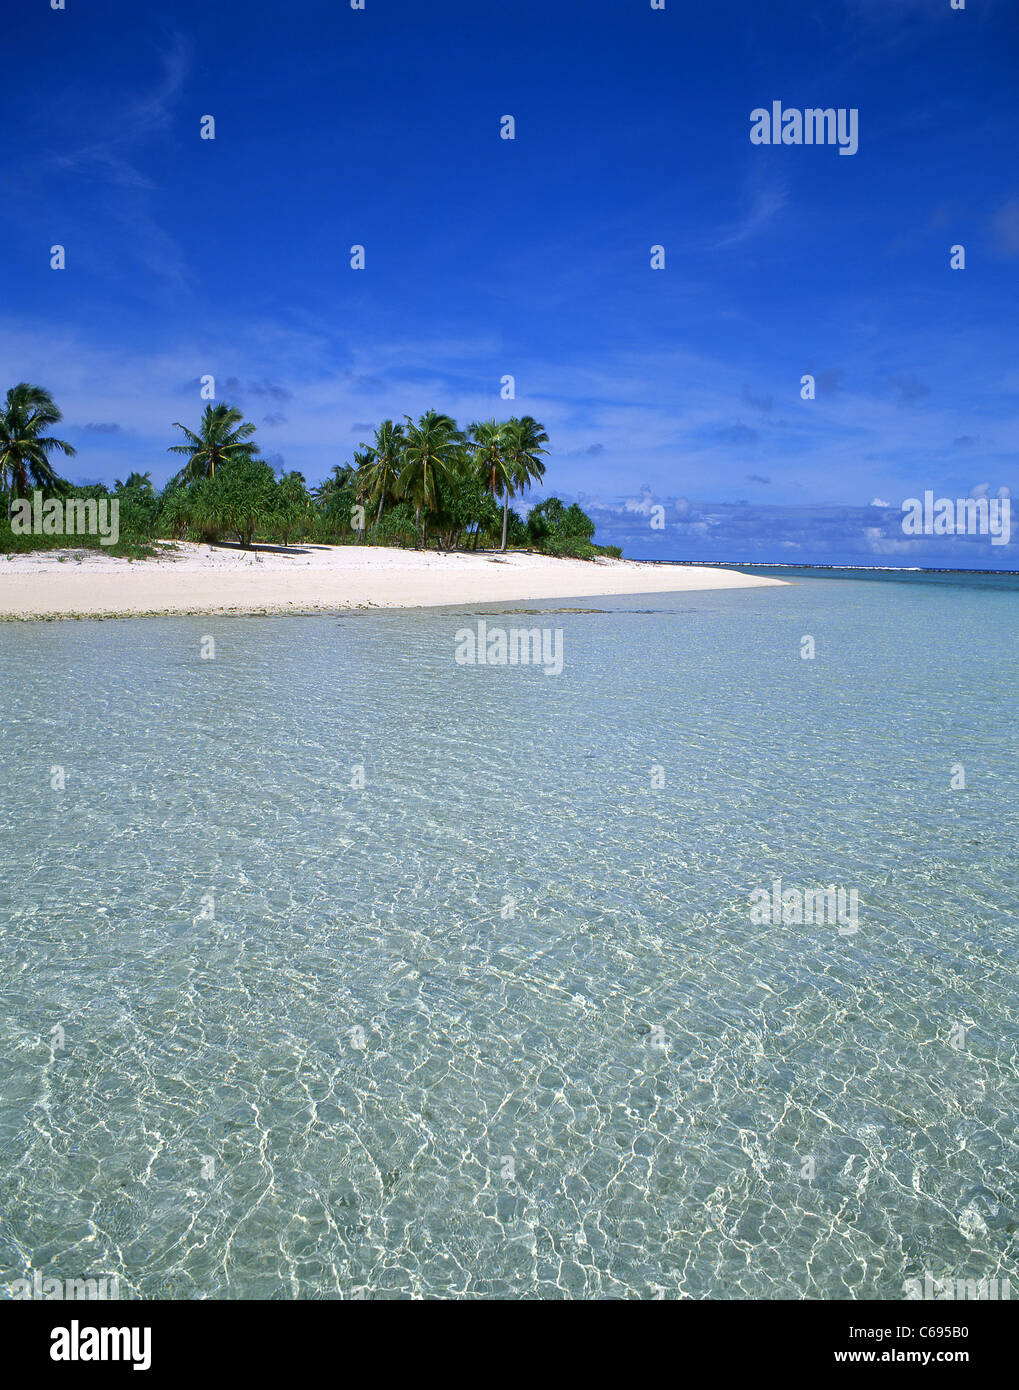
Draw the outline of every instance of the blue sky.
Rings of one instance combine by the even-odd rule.
[[[197,423],[200,376],[214,374],[218,394],[256,421],[264,453],[317,482],[384,418],[441,408],[462,420],[531,412],[549,429],[547,492],[581,501],[599,523],[598,537],[642,558],[1019,567],[1019,515],[1008,547],[973,538],[904,538],[899,510],[903,498],[1016,492],[1019,406],[1019,16],[1007,0],[893,0],[708,5],[642,0],[416,4],[408,0],[275,4],[68,0],[62,13],[37,2],[8,20],[0,112],[8,136],[0,172],[0,383],[39,381],[63,408],[76,481],[110,481],[137,467],[161,483],[173,470],[174,420]],[[787,107],[857,107],[860,148],[752,145],[750,112],[779,100]],[[800,400],[803,373],[817,377],[816,400]],[[965,246],[966,270],[950,270],[949,247]],[[67,269],[50,269],[51,245],[66,246]],[[504,374],[516,378],[516,401],[499,399]],[[365,245],[365,270],[350,269],[352,244]],[[499,139],[503,115],[515,116],[516,140]],[[650,248],[665,246],[665,270],[650,269]],[[215,141],[199,138],[206,114],[216,117]],[[665,530],[649,526],[655,505],[665,507]]]

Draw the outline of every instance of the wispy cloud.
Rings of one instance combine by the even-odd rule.
[[[160,72],[153,85],[115,100],[97,101],[94,87],[85,85],[63,92],[38,135],[39,146],[50,151],[42,156],[41,166],[54,180],[69,183],[68,196],[87,196],[92,207],[97,187],[100,193],[100,215],[89,219],[93,242],[79,235],[75,249],[95,273],[108,276],[123,273],[122,267],[138,264],[161,279],[182,287],[192,280],[182,248],[161,224],[152,207],[159,185],[145,170],[145,161],[155,142],[170,135],[190,65],[188,46],[179,35],[158,56]],[[29,195],[36,176],[27,164],[10,172],[10,184],[22,194]],[[70,148],[53,148],[64,141],[66,131],[78,133]],[[110,255],[111,243],[116,245],[117,255]]]
[[[52,155],[49,162],[56,169],[105,173],[110,182],[123,188],[145,190],[155,187],[153,181],[132,163],[132,155],[155,136],[166,132],[172,125],[174,104],[182,89],[189,67],[187,46],[181,36],[176,36],[170,47],[160,55],[162,74],[155,86],[120,105],[108,104],[99,108],[90,95],[86,107],[88,125],[95,126],[99,111],[103,132],[66,153]]]
[[[748,182],[743,198],[744,210],[738,220],[722,231],[713,244],[713,249],[720,249],[744,243],[758,236],[768,229],[788,202],[788,194],[784,183],[773,178],[767,182],[759,175],[754,175]]]
[[[994,246],[1000,255],[1007,257],[1019,256],[1019,195],[1010,199],[994,213],[991,219],[991,232]]]

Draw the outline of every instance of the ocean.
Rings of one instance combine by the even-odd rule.
[[[22,1277],[117,1277],[122,1298],[897,1298],[918,1277],[1000,1279],[1017,1273],[1019,1059],[1016,684],[1019,661],[1019,580],[1005,578],[778,571],[789,587],[584,600],[441,610],[304,617],[163,619],[1,624],[4,864],[0,876],[0,1293]],[[485,627],[558,631],[561,667],[457,661],[458,633]],[[829,887],[858,908],[833,915]]]

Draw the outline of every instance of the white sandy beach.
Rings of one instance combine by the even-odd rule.
[[[0,558],[0,619],[147,616],[179,614],[271,614],[363,608],[401,608],[457,605],[462,603],[559,599],[773,585],[783,581],[728,570],[609,559],[590,561],[561,559],[523,552],[439,553],[376,547],[296,545],[285,551],[267,547],[251,551],[179,542],[155,559],[129,561],[86,551],[41,552]]]

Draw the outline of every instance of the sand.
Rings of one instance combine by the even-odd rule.
[[[761,586],[783,582],[730,570],[606,559],[589,562],[519,552],[443,553],[371,547],[300,545],[244,551],[233,547],[182,543],[163,546],[157,559],[128,561],[88,551],[51,551],[0,558],[0,620],[200,614],[266,614],[332,611],[355,608],[404,608],[460,605],[464,603],[587,598],[602,596]]]

